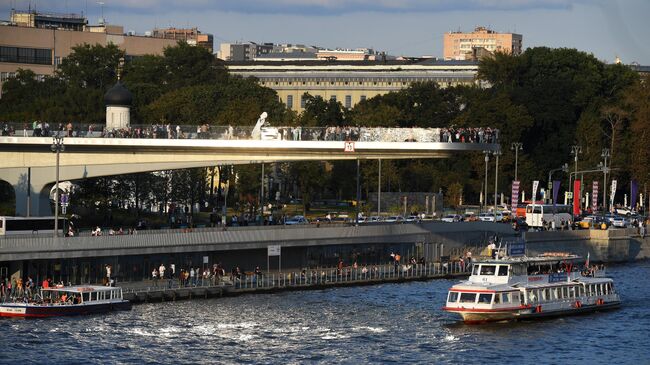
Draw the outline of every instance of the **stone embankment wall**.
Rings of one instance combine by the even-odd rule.
[[[527,232],[525,236],[529,256],[546,252],[569,252],[585,257],[589,254],[591,261],[616,262],[639,260],[650,258],[650,237],[642,238],[634,227],[626,229],[592,230],[541,232]]]

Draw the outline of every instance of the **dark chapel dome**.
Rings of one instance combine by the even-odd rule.
[[[133,100],[133,96],[131,92],[127,89],[118,81],[112,88],[108,90],[104,96],[104,101],[107,106],[130,106]]]

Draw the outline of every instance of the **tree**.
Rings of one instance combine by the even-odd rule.
[[[66,81],[70,87],[78,87],[86,89],[95,89],[106,90],[115,83],[116,79],[117,69],[120,59],[124,57],[124,51],[120,50],[115,44],[110,43],[105,46],[98,44],[93,45],[85,44],[73,47],[71,53],[63,59],[57,71],[57,75]]]

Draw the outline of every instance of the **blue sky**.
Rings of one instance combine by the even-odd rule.
[[[637,62],[650,66],[650,48],[646,39],[650,32],[650,23],[647,19],[650,9],[650,0],[310,0],[103,0],[103,14],[109,23],[123,25],[126,31],[131,30],[142,33],[155,27],[181,27],[194,26],[215,36],[215,47],[222,42],[244,41],[311,44],[326,47],[369,47],[395,55],[416,56],[425,55],[442,56],[442,33],[452,30],[470,31],[478,25],[487,26],[497,31],[521,33],[525,47],[543,46],[576,48],[593,54],[601,60],[612,63],[617,55],[625,63]],[[85,13],[94,24],[101,15],[102,7],[94,0],[0,0],[0,19],[8,19],[10,8],[27,9],[29,5],[43,11]]]

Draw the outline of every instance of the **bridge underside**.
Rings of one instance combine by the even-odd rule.
[[[60,154],[60,181],[143,172],[234,164],[292,161],[317,161],[387,159],[448,158],[455,153],[498,149],[498,144],[454,143],[382,142],[354,142],[352,146],[341,141],[212,140],[144,139],[92,138],[67,138],[65,142],[65,151]],[[13,185],[16,196],[16,215],[27,215],[28,211],[32,215],[51,215],[48,188],[54,183],[56,174],[56,156],[49,150],[53,139],[46,137],[0,137],[0,157],[3,162],[0,168],[0,178]]]

